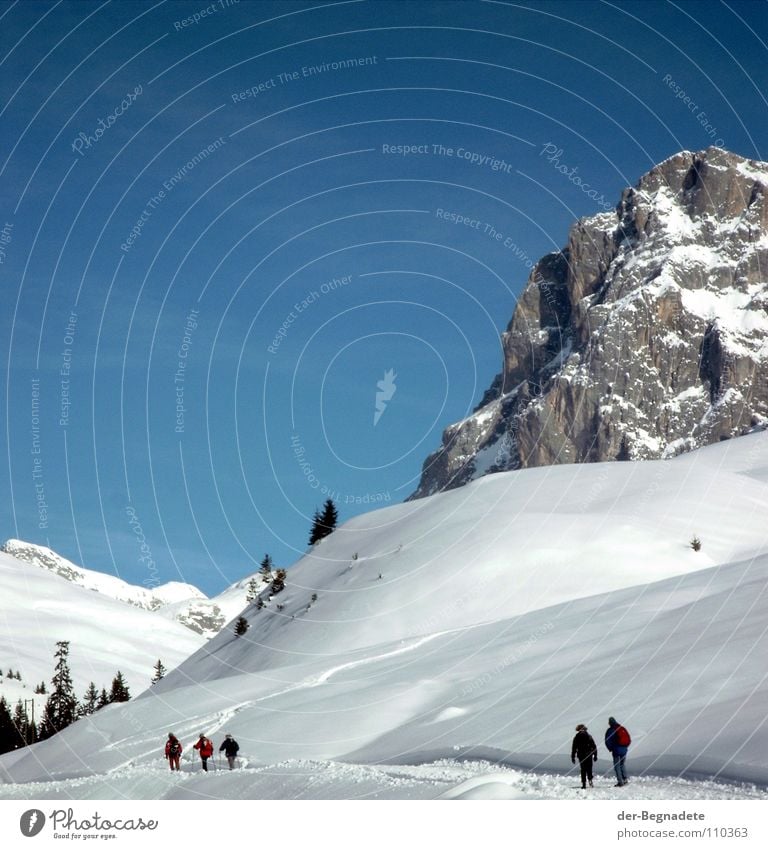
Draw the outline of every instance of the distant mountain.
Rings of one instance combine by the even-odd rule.
[[[102,595],[157,614],[166,619],[180,623],[196,633],[209,638],[215,634],[245,606],[248,578],[238,581],[218,596],[209,598],[197,588],[189,584],[178,582],[169,582],[157,587],[147,588],[130,584],[114,576],[84,568],[73,563],[46,547],[10,538],[0,549],[21,562],[46,570],[80,587],[97,592]]]
[[[664,458],[767,426],[768,414],[768,163],[749,160],[715,147],[696,153],[684,151],[662,162],[624,192],[616,209],[574,223],[566,247],[541,259],[533,268],[503,339],[504,364],[473,415],[445,429],[441,447],[425,460],[416,498],[461,485],[489,473],[525,467],[609,460]]]

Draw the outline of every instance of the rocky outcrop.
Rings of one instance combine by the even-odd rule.
[[[472,416],[445,429],[441,447],[425,461],[419,487],[412,497],[422,497],[496,471],[551,464],[666,457],[768,425],[768,163],[751,161],[717,148],[697,153],[681,152],[652,169],[636,186],[625,190],[615,210],[575,222],[562,251],[545,256],[535,265],[503,338],[504,366]]]

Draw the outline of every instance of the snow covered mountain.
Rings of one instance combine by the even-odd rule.
[[[70,665],[77,694],[82,696],[90,681],[108,689],[117,670],[122,672],[134,696],[149,686],[153,675],[153,666],[159,658],[169,670],[205,642],[203,637],[138,605],[127,604],[93,588],[85,575],[86,585],[80,585],[47,569],[36,568],[6,553],[0,553],[0,665],[5,673],[9,668],[21,674],[21,682],[0,678],[0,693],[12,704],[19,698],[30,699],[37,684],[44,681],[49,689],[54,663],[53,657],[57,641],[70,640]],[[37,717],[46,697],[40,695],[36,701]]]
[[[214,635],[241,610],[245,602],[248,578],[238,581],[218,596],[210,599],[196,587],[183,582],[170,582],[150,589],[130,584],[114,576],[75,565],[47,547],[9,538],[0,550],[23,562],[46,570],[76,585],[114,599],[145,610],[157,612],[159,616],[178,622],[195,632],[209,638]]]
[[[584,721],[599,741],[607,716],[614,715],[632,731],[628,798],[766,798],[768,771],[767,681],[762,660],[768,649],[768,433],[760,432],[663,461],[563,465],[490,475],[461,488],[357,517],[341,527],[289,570],[286,587],[260,608],[254,603],[242,612],[250,627],[240,638],[228,626],[139,699],[80,721],[45,743],[0,757],[1,798],[201,798],[468,797],[575,798],[569,754],[574,725]],[[202,777],[188,746],[202,730],[218,745],[227,731],[241,744],[241,769]],[[187,749],[181,775],[171,775],[161,757],[162,743],[169,729],[179,734]],[[595,796],[606,798],[616,795],[601,745]],[[757,782],[764,789],[727,784],[723,782]],[[689,545],[695,534],[702,540],[699,552]]]
[[[717,148],[695,153],[683,151],[661,163],[624,192],[616,209],[574,223],[565,249],[545,256],[534,266],[503,339],[504,365],[472,416],[445,429],[441,447],[425,460],[420,483],[412,498],[429,495],[496,471],[554,464],[665,457],[745,433],[768,422],[768,163],[749,160]]]

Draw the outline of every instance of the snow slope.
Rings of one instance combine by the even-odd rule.
[[[338,797],[567,798],[578,795],[568,753],[576,722],[585,722],[600,744],[607,717],[613,714],[632,731],[629,798],[764,798],[768,779],[768,684],[764,661],[768,645],[768,435],[762,432],[665,461],[543,468],[494,475],[457,490],[351,520],[288,571],[287,587],[262,610],[246,609],[251,628],[240,638],[226,628],[148,693],[124,706],[113,706],[36,747],[0,757],[0,796],[37,798],[146,796],[168,798]],[[241,771],[201,777],[188,750],[182,776],[169,776],[159,752],[170,729],[188,746],[202,730],[219,743],[227,731],[241,742]],[[605,751],[601,744],[596,797],[615,795]],[[704,544],[699,553],[687,546],[695,532]]]
[[[8,667],[21,672],[22,684],[2,678],[0,693],[12,704],[19,698],[31,698],[34,686],[44,680],[49,690],[54,663],[53,655],[59,640],[70,640],[70,664],[77,693],[81,696],[91,681],[108,689],[117,669],[122,671],[134,696],[150,685],[152,668],[159,656],[169,670],[204,643],[204,639],[178,623],[169,621],[148,610],[112,598],[102,593],[79,585],[53,572],[35,567],[5,553],[0,553],[0,666],[6,672]],[[37,698],[38,710],[46,696]]]

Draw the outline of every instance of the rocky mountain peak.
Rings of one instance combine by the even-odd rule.
[[[634,187],[625,189],[615,210],[579,220],[571,228],[566,247],[542,258],[533,268],[503,338],[504,366],[472,415],[444,430],[442,446],[425,461],[416,498],[454,487],[491,472],[549,464],[666,457],[768,425],[768,165],[713,147],[701,152],[682,151],[654,167]]]

